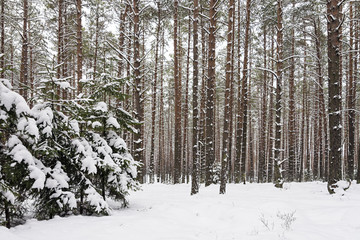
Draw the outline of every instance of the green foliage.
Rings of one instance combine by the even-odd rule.
[[[9,215],[11,219],[6,218],[6,225],[17,218],[22,219],[25,199],[30,197],[34,202],[35,217],[39,219],[49,219],[57,215],[63,216],[71,214],[109,214],[111,210],[106,201],[108,197],[121,202],[123,206],[127,205],[126,197],[130,188],[135,190],[139,188],[136,178],[138,164],[134,160],[130,154],[125,142],[120,136],[121,131],[133,131],[133,124],[138,124],[129,114],[120,107],[120,102],[129,97],[121,93],[125,79],[119,79],[105,73],[97,75],[96,81],[84,82],[84,90],[86,94],[80,95],[78,100],[63,100],[59,93],[72,90],[67,79],[56,79],[56,67],[43,66],[45,70],[40,85],[40,92],[37,97],[35,106],[30,110],[23,98],[2,84],[0,103],[0,129],[1,147],[0,155],[1,159],[0,172],[0,215]],[[10,108],[5,98],[6,94],[17,97]]]

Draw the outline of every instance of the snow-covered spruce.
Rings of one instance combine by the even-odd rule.
[[[123,139],[119,136],[118,132],[122,129],[126,131],[132,129],[132,125],[137,122],[128,114],[118,106],[118,102],[125,97],[121,95],[121,83],[116,79],[112,79],[106,74],[101,74],[98,81],[94,82],[89,81],[84,84],[84,88],[91,88],[90,95],[85,95],[74,105],[77,119],[79,126],[79,137],[72,140],[73,148],[76,154],[76,160],[82,173],[82,180],[79,185],[81,189],[80,194],[81,203],[85,206],[80,211],[85,213],[90,210],[101,209],[103,212],[108,213],[108,206],[100,202],[109,197],[117,200],[121,200],[124,206],[128,205],[126,198],[129,189],[137,189],[139,184],[135,181],[137,172],[136,169],[138,165],[131,156]],[[97,194],[88,188],[97,190]],[[92,203],[96,204],[92,206],[86,206]],[[107,102],[102,101],[108,98]]]
[[[76,196],[72,182],[76,171],[72,163],[72,156],[69,152],[71,144],[71,140],[74,135],[73,131],[69,123],[68,117],[61,112],[54,109],[54,105],[49,102],[45,102],[36,104],[31,111],[39,128],[40,136],[37,143],[33,147],[34,155],[43,163],[43,171],[46,176],[46,181],[44,189],[35,192],[36,200],[36,217],[39,219],[46,219],[51,218],[56,215],[66,215],[71,213],[77,206]]]
[[[64,108],[60,108],[53,91],[46,91],[48,83],[52,83],[53,77],[51,81],[43,81],[44,91],[31,111],[25,100],[18,94],[11,90],[11,86],[7,80],[0,80],[0,124],[1,132],[0,153],[2,161],[0,168],[0,201],[1,219],[5,219],[5,223],[8,227],[16,218],[21,219],[25,209],[23,203],[25,199],[33,199],[35,208],[35,216],[39,219],[49,219],[56,215],[66,215],[74,213],[89,214],[109,214],[111,210],[106,201],[108,197],[121,201],[123,205],[127,204],[126,196],[129,189],[137,189],[136,174],[137,163],[132,158],[123,139],[116,133],[122,129],[131,129],[127,115],[123,119],[118,116],[124,116],[124,111],[112,112],[104,102],[96,102],[96,99],[91,99],[81,106],[82,111],[86,110],[82,116],[75,115],[80,111],[68,111],[81,104],[63,104]],[[88,120],[84,125],[83,116]],[[63,109],[68,113],[66,114],[59,109]],[[95,108],[101,106],[105,108]]]
[[[5,219],[5,226],[10,227],[11,222],[17,222],[21,220],[24,213],[22,203],[30,194],[33,189],[42,189],[44,186],[45,176],[42,170],[42,165],[32,154],[32,146],[37,142],[39,135],[35,120],[31,117],[30,110],[24,98],[12,90],[11,84],[6,79],[0,79],[0,157],[1,161],[0,170],[0,205],[1,219]]]

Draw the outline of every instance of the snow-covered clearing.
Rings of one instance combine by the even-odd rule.
[[[219,186],[201,187],[199,195],[190,196],[190,185],[168,185],[156,184],[143,186],[143,191],[135,192],[130,195],[130,208],[113,211],[112,216],[104,217],[95,217],[73,216],[66,218],[57,217],[49,221],[42,221],[30,220],[24,225],[9,230],[0,226],[0,240],[100,240],[120,239],[135,240],[226,240],[235,239],[239,240],[254,239],[267,240],[280,239],[303,240],[360,240],[360,185],[353,184],[344,196],[328,194],[324,183],[314,183],[296,183],[286,184],[283,190],[276,189],[270,184],[228,185],[226,195],[218,195]]]

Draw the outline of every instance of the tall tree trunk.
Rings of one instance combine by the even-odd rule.
[[[360,165],[359,156],[360,158],[359,149],[360,151],[359,142],[359,129],[358,122],[359,124],[359,119],[358,117],[356,122],[358,127],[355,135],[356,136],[355,138],[357,141],[358,142],[354,145],[358,147],[357,148],[355,151],[355,153],[357,153],[356,157],[357,161],[357,175],[356,177],[357,183],[360,183]],[[358,20],[355,24],[355,52],[358,52],[359,48],[359,42],[360,44],[359,35],[359,31],[360,23]],[[357,88],[358,74],[355,74],[354,77],[354,84],[353,89],[354,91],[353,96],[355,100],[355,106],[356,104],[356,96]],[[356,54],[354,60],[354,72],[357,73],[358,71],[358,54]],[[360,11],[360,5],[357,5],[356,10],[357,14],[356,15],[356,19],[359,15]]]
[[[237,94],[238,98],[237,105],[236,126],[236,136],[235,151],[236,149],[234,164],[234,182],[236,183],[240,183],[241,179],[240,167],[241,159],[241,142],[242,128],[241,99],[241,69],[240,65],[241,49],[241,39],[240,35],[241,29],[241,13],[240,15],[241,9],[241,1],[238,1],[237,10],[237,65],[237,77],[238,89]]]
[[[320,23],[319,19],[314,20],[314,26],[315,42],[317,61],[316,60],[317,70],[317,75],[318,79],[316,87],[316,94],[315,94],[317,102],[316,106],[317,108],[315,117],[318,123],[317,125],[316,142],[315,147],[316,151],[313,153],[315,154],[314,159],[315,159],[314,164],[314,169],[313,173],[315,179],[319,179],[322,175],[321,173],[324,160],[324,149],[323,142],[324,118],[323,114],[325,114],[324,100],[323,91],[323,82],[322,69],[321,60],[320,31]]]
[[[156,109],[157,89],[158,67],[158,61],[159,55],[158,57],[160,37],[161,23],[161,13],[160,2],[157,2],[158,14],[158,20],[156,33],[155,54],[155,58],[154,77],[152,93],[152,103],[151,124],[152,122],[151,129],[151,140],[150,161],[150,173],[149,171],[150,178],[150,182],[153,183],[154,182],[155,168],[155,131]]]
[[[163,81],[164,63],[163,58],[161,58],[160,69],[160,91],[159,108],[160,106],[159,113],[159,155],[158,160],[159,158],[160,171],[161,181],[165,183],[166,170],[165,172],[166,166],[165,168],[166,163],[165,158],[166,160],[165,151],[165,140],[164,119],[164,94]],[[165,43],[164,35],[164,31],[162,32],[161,45],[161,54],[159,55],[163,56],[164,54],[164,41]]]
[[[22,42],[22,51],[21,56],[20,77],[20,95],[22,95],[27,102],[28,96],[27,86],[28,84],[28,44],[29,46],[28,39],[28,8],[29,8],[28,4],[28,0],[23,0],[23,21]]]
[[[126,43],[127,47],[126,56],[127,60],[126,69],[126,77],[129,78],[131,77],[131,62],[133,58],[132,53],[132,48],[135,48],[135,44],[134,46],[132,39],[128,38]],[[125,100],[124,105],[125,103],[125,110],[129,112],[131,108],[136,109],[135,102],[135,96],[134,87],[130,86],[130,84],[128,84],[126,88],[126,94],[133,96],[130,98]],[[135,134],[130,134],[128,138],[126,139],[128,144],[129,144],[131,150],[134,154],[134,144]],[[133,33],[133,28],[132,21],[128,21],[127,33],[126,34],[130,37]]]
[[[189,163],[188,154],[189,150],[188,145],[189,147],[188,134],[188,112],[189,90],[189,85],[190,55],[191,31],[191,22],[189,19],[188,28],[188,43],[186,59],[186,73],[185,94],[185,100],[183,112],[184,123],[183,140],[183,164],[182,177],[182,181],[183,183],[187,182],[189,174],[188,173],[188,167]]]
[[[207,54],[206,55],[207,50],[206,39],[205,22],[204,17],[201,16],[203,13],[203,8],[201,4],[201,15],[200,21],[201,29],[201,47],[202,45],[201,54],[202,57],[201,62],[201,92],[200,115],[199,126],[200,124],[199,131],[199,142],[202,144],[199,144],[200,161],[201,167],[201,182],[205,181],[206,169],[206,158],[205,160],[206,154],[206,80],[207,76],[206,72]]]
[[[125,35],[126,37],[125,30],[125,24],[126,26],[125,20],[130,6],[129,4],[125,4],[125,8],[124,11],[122,11],[120,15],[119,34],[119,49],[120,53],[123,53],[124,49]],[[119,54],[118,69],[118,76],[120,79],[123,75],[124,62],[122,58],[121,54]]]
[[[307,86],[307,43],[305,29],[304,32],[304,61],[303,72],[302,93],[302,118],[301,122],[300,141],[300,151],[299,156],[300,160],[300,164],[299,168],[300,168],[299,178],[299,182],[303,181],[304,179],[304,167],[306,155],[307,138],[306,127],[306,125],[305,127],[307,115],[306,117],[306,111],[307,91],[308,91]]]
[[[62,50],[61,54],[62,54],[61,58],[63,62],[62,70],[62,74],[64,78],[66,78],[70,75],[69,71],[71,64],[70,65],[71,58],[71,54],[66,50],[68,50],[67,46],[69,46],[69,42],[70,42],[69,38],[65,38],[64,36],[65,36],[70,32],[69,27],[69,20],[67,10],[68,5],[67,3],[63,1],[62,9],[63,13],[62,12],[63,17],[62,24],[62,41],[63,39],[62,46]],[[64,99],[70,99],[74,96],[71,95],[71,91],[67,90],[64,90]],[[70,84],[71,86],[71,80],[68,80]]]
[[[354,38],[353,29],[353,20],[354,22],[353,13],[353,4],[354,3],[350,2],[350,34],[349,69],[349,79],[348,90],[349,88],[347,101],[348,111],[348,163],[347,176],[350,180],[354,179],[354,173],[355,141],[355,104],[356,98],[355,96],[356,92],[354,86],[355,85],[353,68],[354,64],[352,50],[353,52],[353,36]]]
[[[247,150],[246,152],[247,146],[247,135],[248,113],[248,71],[249,73],[248,66],[248,59],[249,43],[250,21],[250,16],[251,0],[247,0],[246,5],[246,21],[245,34],[244,51],[243,70],[243,74],[241,82],[242,87],[241,88],[241,110],[239,114],[242,114],[242,126],[241,155],[240,172],[241,176],[241,180],[245,185],[246,177],[246,170],[245,170],[247,155],[246,157]]]
[[[10,64],[11,68],[12,68],[16,67],[14,65],[14,56],[15,48],[13,42],[13,40],[11,40],[10,49]],[[11,83],[13,87],[14,85],[14,71],[11,71]]]
[[[272,182],[273,180],[273,176],[274,156],[273,152],[274,142],[274,95],[274,76],[272,73],[271,78],[270,89],[269,106],[269,110],[268,131],[267,137],[268,141],[267,150],[267,182]],[[274,59],[274,38],[272,35],[271,42],[271,58]],[[272,61],[271,64],[271,70],[274,71],[274,61]]]
[[[76,6],[77,18],[76,16],[77,24],[77,94],[83,93],[82,92],[82,82],[81,84],[82,75],[83,57],[82,40],[82,0],[76,0]]]
[[[33,107],[34,97],[34,90],[35,92],[34,83],[35,82],[34,75],[34,60],[33,53],[34,53],[32,44],[30,44],[32,40],[31,38],[31,36],[32,38],[30,30],[28,34],[29,50],[29,68],[28,73],[29,71],[29,75],[30,87],[29,85],[30,93],[30,99],[28,103],[31,109]],[[31,29],[30,20],[28,22],[28,28]]]
[[[245,168],[246,175],[245,176],[247,180],[251,183],[254,181],[255,173],[254,169],[256,168],[254,166],[255,162],[254,149],[255,144],[253,139],[254,133],[254,131],[252,125],[252,119],[251,104],[249,104],[248,107],[249,108],[248,113],[247,121],[248,123],[248,127],[247,132],[248,130],[247,138],[248,138],[246,146],[247,146],[247,157],[245,162],[249,164],[247,164],[247,169]],[[250,55],[249,60],[249,68],[248,73],[249,79],[251,76],[252,61],[251,56],[251,45],[249,48]],[[251,100],[251,96],[252,90],[251,85],[252,81],[249,81],[248,86],[248,90],[247,99]]]
[[[144,124],[144,113],[143,102],[141,98],[142,83],[141,82],[141,78],[140,46],[140,31],[139,26],[140,22],[139,15],[139,0],[133,0],[133,11],[134,41],[134,71],[133,73],[135,81],[134,96],[135,106],[135,118],[142,124]],[[138,170],[138,174],[137,178],[140,183],[145,183],[146,172],[144,157],[143,153],[144,149],[143,150],[144,142],[143,144],[144,137],[143,139],[144,134],[140,125],[138,125],[136,134],[134,136],[134,159],[138,161],[142,166]]]
[[[220,194],[225,194],[226,190],[226,185],[228,177],[228,169],[229,163],[228,163],[231,159],[228,153],[231,147],[229,144],[229,139],[231,135],[229,131],[231,122],[230,119],[231,118],[230,111],[231,81],[232,68],[231,65],[232,52],[233,28],[233,16],[235,7],[234,0],[230,0],[229,4],[228,17],[228,21],[227,44],[226,66],[226,70],[225,91],[225,108],[224,112],[223,135],[223,139],[221,168],[221,177]]]
[[[318,115],[319,121],[318,128],[319,126],[318,134],[319,140],[317,145],[319,146],[319,156],[318,158],[319,162],[319,166],[317,172],[317,177],[323,180],[324,172],[325,174],[325,169],[324,165],[327,160],[327,153],[328,149],[327,138],[327,121],[325,108],[324,89],[324,85],[322,69],[321,53],[320,38],[321,37],[320,32],[320,18],[316,18],[318,23],[316,28],[316,22],[315,25],[315,36],[317,60],[318,88],[318,107],[319,113]]]
[[[283,40],[283,32],[282,17],[283,13],[282,6],[282,0],[277,0],[277,43],[276,54],[277,52],[276,61],[276,81],[277,79],[276,88],[276,101],[275,105],[276,109],[275,126],[275,140],[274,163],[274,175],[275,187],[282,188],[283,184],[283,180],[282,171],[283,162],[281,158],[281,136],[282,126],[281,121],[282,105],[281,100],[282,102],[282,86],[283,64],[283,54],[282,50]]]
[[[289,165],[288,175],[287,179],[291,182],[297,179],[296,172],[296,164],[295,151],[296,145],[295,147],[296,142],[295,121],[295,76],[294,78],[295,70],[295,32],[294,27],[291,31],[291,60],[290,64],[289,85],[289,113],[288,122],[289,132],[288,130],[289,138],[288,145],[289,155],[288,159]],[[295,7],[295,2],[292,0],[292,6]],[[295,23],[293,16],[292,22]]]
[[[340,113],[341,99],[340,84],[341,86],[339,65],[340,63],[340,34],[339,30],[342,16],[341,9],[341,5],[342,1],[338,0],[328,0],[327,5],[327,16],[328,22],[327,26],[328,36],[328,72],[329,80],[328,87],[329,85],[328,106],[330,138],[329,172],[328,189],[329,193],[335,193],[334,188],[337,188],[336,184],[341,178],[341,130]]]
[[[319,146],[320,138],[319,133],[321,130],[321,120],[319,116],[319,88],[318,84],[316,84],[313,91],[314,91],[312,95],[313,95],[312,99],[313,105],[313,120],[315,124],[313,124],[312,128],[314,133],[313,136],[313,142],[312,147],[313,145],[313,152],[312,150],[313,155],[312,168],[311,167],[312,171],[313,180],[318,180],[318,172],[319,154],[319,150],[320,144]],[[317,74],[319,77],[319,71],[317,67]]]
[[[94,59],[93,66],[93,77],[94,81],[96,79],[97,65],[98,52],[99,40],[99,6],[100,3],[97,3],[95,17],[95,45],[94,54],[93,61]]]
[[[229,127],[229,139],[228,160],[229,158],[228,165],[228,176],[229,182],[233,182],[233,166],[232,162],[233,158],[233,153],[232,149],[233,145],[233,130],[234,126],[233,115],[234,95],[234,72],[235,65],[234,67],[235,55],[235,41],[234,43],[235,35],[235,22],[236,18],[235,9],[235,2],[234,5],[232,24],[232,39],[231,60],[231,69],[230,92],[229,107],[230,105],[229,114],[229,120],[230,118]]]
[[[267,79],[267,72],[265,69],[263,72],[262,99],[261,102],[261,119],[260,134],[259,138],[260,138],[259,146],[258,177],[258,181],[259,183],[263,183],[266,178],[266,170],[265,166],[266,160],[266,129],[267,107],[267,84],[268,86]],[[267,36],[266,25],[264,25],[263,28],[263,34],[264,38],[263,42],[264,60],[264,67],[266,70],[267,66],[267,55],[266,50],[267,50],[266,46]]]
[[[209,186],[213,181],[214,174],[213,173],[213,169],[215,161],[215,135],[214,128],[215,124],[214,117],[215,85],[215,53],[216,39],[215,35],[216,31],[216,7],[217,1],[215,0],[210,0],[210,4],[209,17],[210,20],[208,45],[208,76],[207,83],[206,122],[206,165],[205,186]]]
[[[199,193],[199,154],[198,121],[199,114],[198,107],[198,83],[199,79],[198,58],[198,32],[199,4],[198,0],[194,0],[194,7],[193,30],[193,97],[192,101],[193,117],[192,141],[193,148],[192,149],[193,155],[192,153],[193,158],[192,173],[192,180],[191,195]]]
[[[179,63],[178,56],[179,58],[178,41],[178,1],[176,0],[174,2],[174,60],[174,71],[175,93],[175,146],[174,159],[175,163],[174,170],[174,184],[180,183],[181,173],[181,148],[182,150],[181,141],[182,132],[181,123],[181,80],[179,77]]]
[[[0,21],[0,30],[1,34],[0,45],[0,78],[5,78],[5,1],[7,0],[1,0]]]
[[[60,66],[61,63],[63,63],[63,59],[62,58],[64,49],[63,48],[63,38],[64,34],[63,29],[63,14],[64,2],[63,0],[59,0],[58,3],[58,37],[57,46],[58,50],[57,55],[57,66],[58,64],[57,71],[57,79],[60,79],[62,76],[62,69]],[[57,90],[57,94],[60,99],[61,92],[61,89],[58,85]]]

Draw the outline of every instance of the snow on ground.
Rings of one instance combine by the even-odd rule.
[[[201,187],[198,195],[190,196],[190,185],[168,185],[156,184],[143,186],[143,191],[135,192],[130,195],[130,208],[113,211],[113,216],[103,217],[95,217],[73,216],[65,218],[58,217],[49,221],[42,221],[30,220],[24,225],[9,230],[0,226],[0,240],[100,240],[120,239],[133,240],[227,240],[271,240],[278,239],[301,240],[360,240],[360,185],[353,184],[344,196],[328,194],[324,183],[314,183],[296,183],[286,184],[283,190],[275,189],[272,184],[266,184],[228,185],[226,195],[218,195],[219,186]]]

